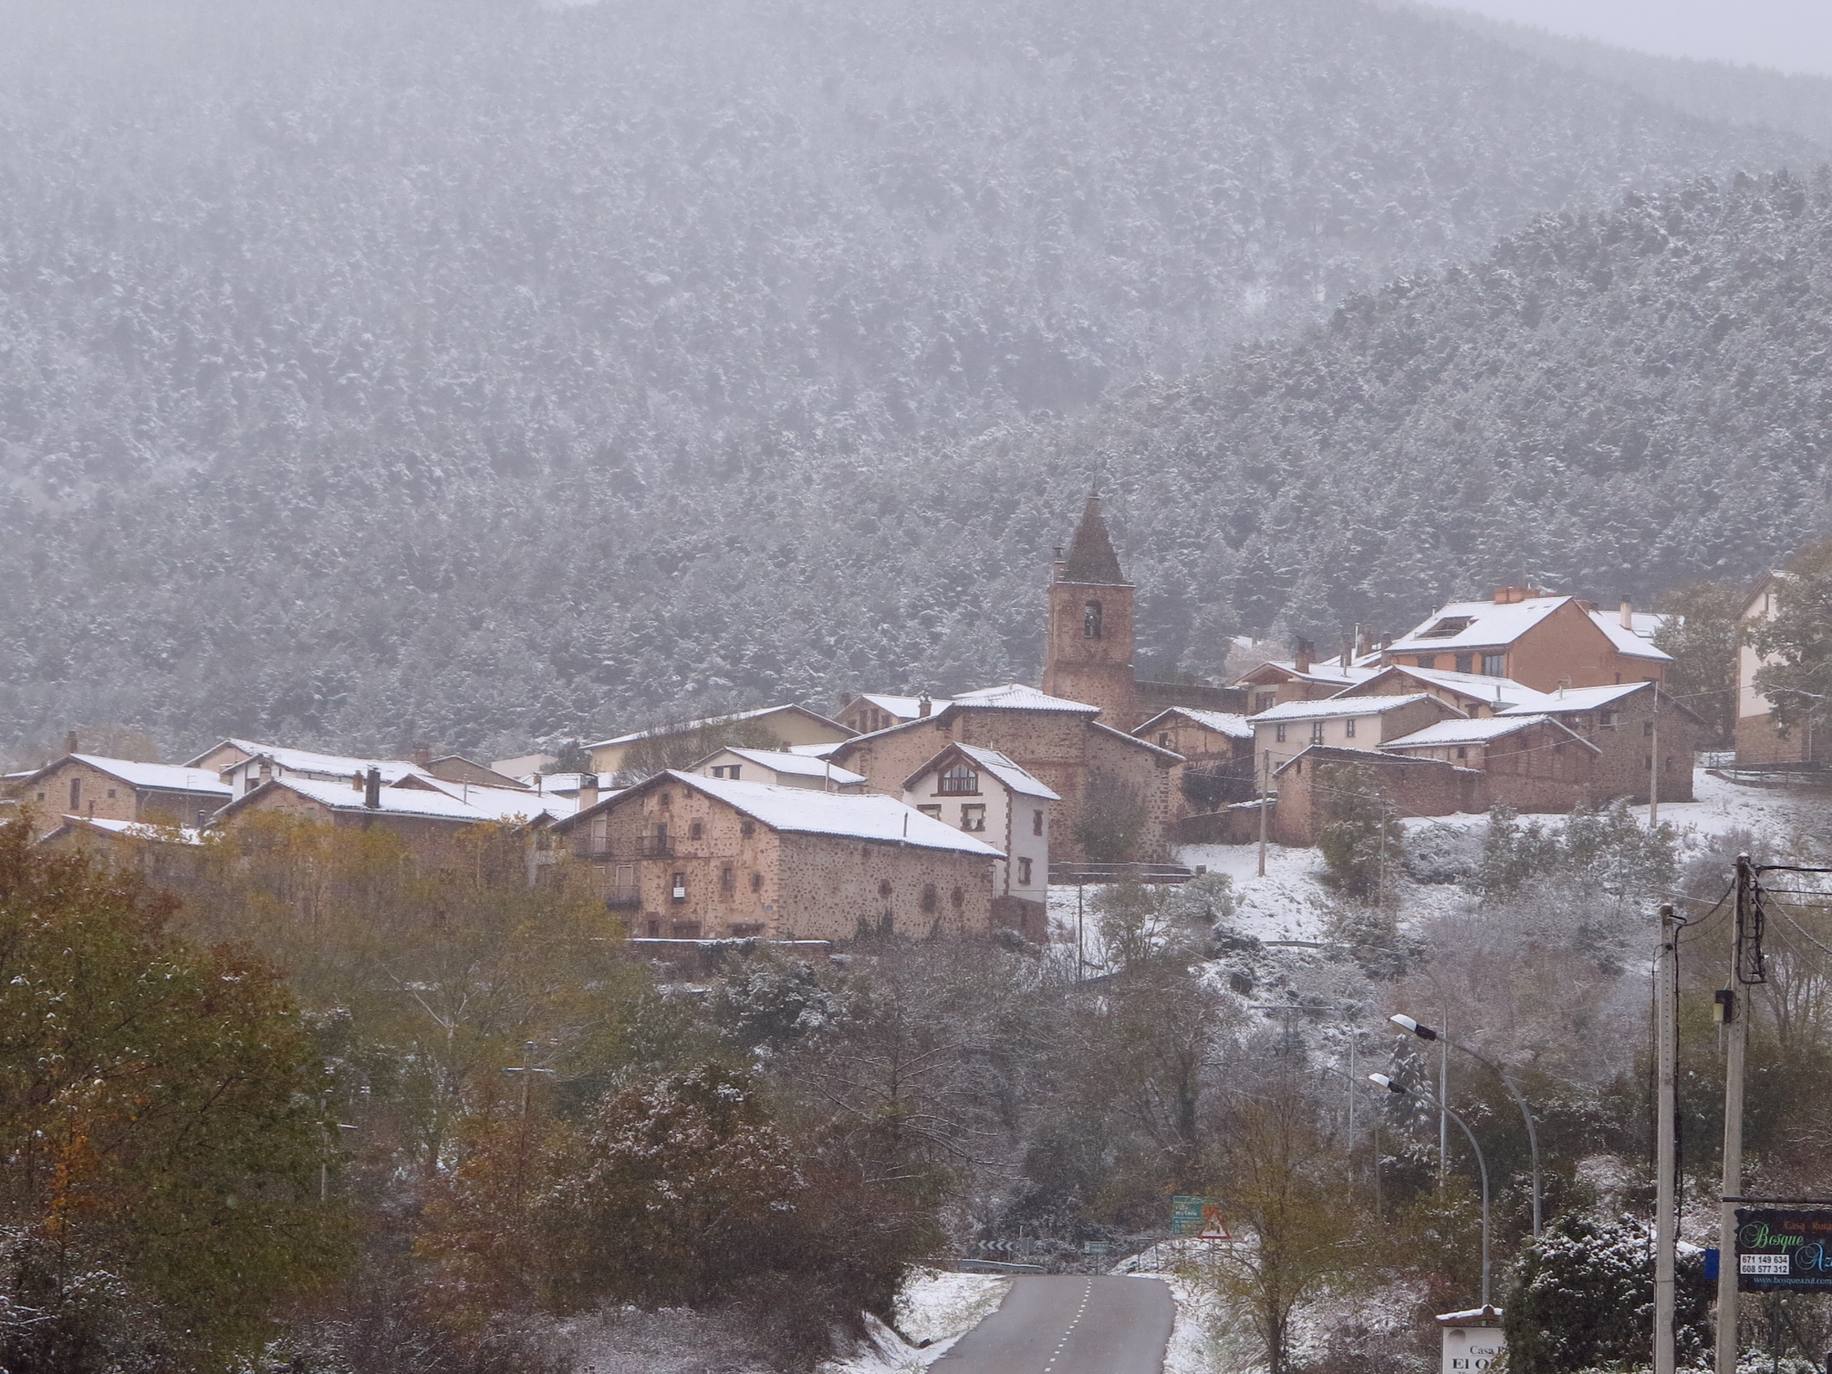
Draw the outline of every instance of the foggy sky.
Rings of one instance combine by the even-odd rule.
[[[1825,0],[1437,0],[1440,4],[1661,54],[1759,64],[1789,70],[1832,74],[1832,4]]]

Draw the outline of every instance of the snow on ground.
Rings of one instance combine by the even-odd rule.
[[[820,1374],[908,1374],[926,1369],[949,1351],[958,1339],[996,1309],[1010,1287],[1011,1279],[996,1274],[973,1274],[921,1269],[911,1273],[897,1300],[896,1317],[902,1336],[874,1320],[870,1321],[871,1335],[863,1348],[846,1357],[822,1364]]]
[[[1267,875],[1260,877],[1257,871],[1258,845],[1189,845],[1180,850],[1178,862],[1228,876],[1232,880],[1238,903],[1232,925],[1241,933],[1261,940],[1324,939],[1335,900],[1322,883],[1323,866],[1319,851],[1267,845]]]

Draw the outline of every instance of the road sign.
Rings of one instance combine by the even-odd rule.
[[[1223,1214],[1218,1204],[1206,1201],[1202,1211],[1202,1223],[1198,1239],[1210,1242],[1224,1242],[1234,1240],[1228,1230]]]
[[[1110,1243],[1103,1241],[1088,1241],[1083,1244],[1083,1253],[1092,1256],[1103,1256],[1109,1254],[1111,1249]]]
[[[1204,1225],[1204,1213],[1210,1199],[1196,1195],[1174,1195],[1171,1200],[1171,1237],[1197,1237],[1202,1233]]]
[[[1758,1292],[1785,1291],[1832,1292],[1832,1211],[1740,1208],[1736,1212],[1737,1225],[1735,1255],[1738,1290]]]

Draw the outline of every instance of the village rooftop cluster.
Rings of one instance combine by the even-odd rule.
[[[1134,593],[1112,544],[1098,495],[1091,495],[1066,553],[1059,549],[1047,591],[1047,636],[1041,686],[1009,683],[947,697],[873,692],[852,697],[831,715],[790,703],[608,738],[590,746],[591,771],[543,774],[543,756],[487,764],[456,755],[393,759],[338,756],[233,737],[178,765],[85,754],[72,737],[62,758],[7,779],[8,806],[31,810],[45,845],[84,847],[139,866],[159,865],[252,817],[277,813],[337,826],[384,827],[432,862],[458,827],[511,826],[525,839],[530,882],[563,863],[584,865],[591,889],[631,935],[649,939],[850,939],[865,931],[916,936],[977,934],[1003,928],[1044,940],[1049,884],[1117,862],[1171,865],[1181,844],[1204,843],[1312,844],[1345,775],[1395,818],[1487,811],[1559,812],[1620,799],[1689,801],[1702,721],[1692,708],[1660,687],[1672,659],[1654,644],[1663,617],[1524,586],[1443,606],[1402,637],[1360,641],[1324,661],[1306,643],[1226,684],[1141,680],[1134,670]],[[1766,701],[1745,685],[1737,706],[1738,755],[1762,764],[1802,760],[1817,746],[1772,730]],[[717,742],[693,763],[632,777],[642,758],[695,741]],[[1746,620],[1774,614],[1774,578],[1753,593]]]

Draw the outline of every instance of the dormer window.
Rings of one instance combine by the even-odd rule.
[[[962,761],[955,761],[941,774],[938,791],[943,795],[976,795],[979,791],[977,770]]]
[[[1442,618],[1419,634],[1419,639],[1445,639],[1452,638],[1460,634],[1474,623],[1473,617],[1452,616]]]

